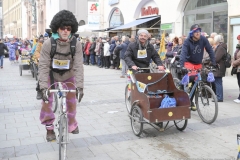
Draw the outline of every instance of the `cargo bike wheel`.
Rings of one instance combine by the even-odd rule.
[[[188,120],[174,120],[174,124],[179,131],[181,131],[185,130],[185,129],[187,126]]]
[[[125,102],[128,113],[132,112],[131,111],[131,97],[130,93],[131,95],[131,90],[129,90],[129,85],[130,84],[126,85],[125,90]]]
[[[133,132],[136,136],[140,136],[143,131],[143,115],[141,109],[140,110],[139,106],[135,105],[132,107],[131,114],[131,124]]]

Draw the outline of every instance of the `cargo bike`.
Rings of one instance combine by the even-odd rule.
[[[31,58],[28,51],[27,50],[23,50],[21,56],[21,60],[19,64],[19,73],[21,77],[22,75],[22,71],[24,70],[28,70],[28,71],[30,70],[33,77],[34,77],[34,73],[32,72],[31,65]]]
[[[176,88],[171,74],[166,72],[160,73],[140,73],[145,71],[139,68],[135,74],[132,70],[128,72],[129,83],[127,85],[125,89],[125,99],[126,107],[128,111],[131,122],[132,130],[136,136],[140,136],[143,131],[143,125],[148,124],[161,131],[168,129],[169,122],[172,121],[178,130],[182,131],[186,128],[188,121],[191,117],[190,110],[190,100],[187,93]],[[175,98],[176,102],[176,106],[168,108],[159,108],[163,100],[166,95],[170,96]],[[166,122],[165,126],[163,122]]]

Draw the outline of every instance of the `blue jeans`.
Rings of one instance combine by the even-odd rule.
[[[0,56],[0,67],[3,67],[3,63],[4,55]]]
[[[102,66],[101,57],[99,54],[97,57],[97,62],[98,66]]]
[[[92,65],[95,65],[95,55],[94,54],[90,54],[90,60]]]
[[[222,81],[222,77],[213,77],[215,78],[215,82],[213,83],[215,83],[216,91],[217,99],[219,100],[223,100],[223,88]]]

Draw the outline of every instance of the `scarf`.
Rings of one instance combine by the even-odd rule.
[[[147,49],[148,43],[148,39],[145,43],[143,47],[138,39],[137,42],[139,45],[138,50],[142,50]]]

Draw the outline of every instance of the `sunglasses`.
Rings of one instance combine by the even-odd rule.
[[[70,27],[66,27],[63,26],[59,28],[64,31],[64,30],[71,31],[73,29]]]

